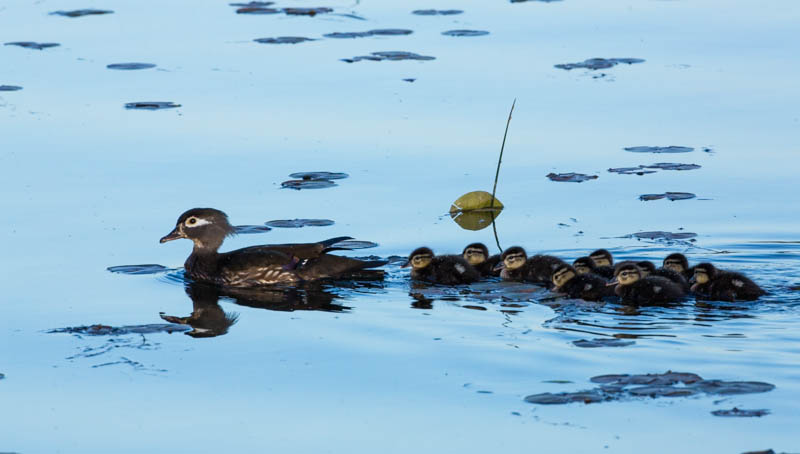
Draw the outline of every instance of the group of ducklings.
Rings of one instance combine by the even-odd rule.
[[[474,243],[466,246],[461,255],[448,255],[436,256],[430,248],[422,247],[412,252],[406,265],[411,267],[411,278],[418,280],[445,285],[468,284],[487,277],[499,277],[504,280],[528,282],[546,287],[571,298],[577,298],[589,301],[599,301],[609,297],[618,297],[624,304],[635,305],[663,304],[677,301],[691,293],[702,299],[728,301],[754,301],[766,293],[754,282],[741,273],[722,270],[707,262],[690,267],[685,255],[678,253],[669,254],[663,261],[661,268],[649,261],[625,261],[614,264],[613,256],[608,250],[598,249],[587,256],[578,258],[570,264],[555,256],[539,254],[529,257],[522,247],[516,246],[506,249],[502,254],[490,255],[487,247],[481,243]]]

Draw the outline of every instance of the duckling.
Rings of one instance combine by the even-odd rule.
[[[616,285],[615,292],[621,298],[623,303],[635,305],[644,305],[663,304],[677,301],[686,295],[680,287],[680,286],[665,278],[657,276],[642,277],[641,269],[633,263],[622,265],[617,270],[616,279],[607,285]]]
[[[402,266],[405,267],[412,266],[411,275],[412,279],[421,280],[437,284],[452,285],[472,283],[480,279],[481,274],[461,256],[453,255],[435,256],[432,250],[426,247],[420,247],[412,252],[407,263]]]
[[[713,300],[728,301],[751,301],[756,300],[761,296],[767,293],[757,285],[757,284],[742,274],[737,272],[726,271],[717,269],[712,263],[702,263],[694,266],[694,275],[692,279],[693,284],[691,290],[699,296]]]
[[[614,295],[613,289],[607,285],[607,281],[603,278],[592,273],[587,273],[581,274],[572,266],[565,264],[556,268],[553,274],[552,281],[554,285],[555,291],[566,294],[571,298],[579,298],[588,301],[599,301],[605,297]]]
[[[595,267],[594,261],[588,256],[584,256],[578,258],[573,261],[573,266],[578,274],[594,273]]]
[[[251,287],[281,283],[299,282],[338,276],[365,269],[384,265],[387,261],[364,261],[328,254],[333,245],[351,237],[333,238],[317,243],[268,245],[254,246],[223,253],[217,252],[225,238],[235,233],[235,229],[228,221],[228,217],[224,212],[211,208],[194,208],[183,213],[179,218],[174,229],[159,241],[163,243],[183,238],[193,240],[194,248],[184,264],[186,276],[195,281],[231,287]]]
[[[662,263],[662,268],[666,269],[670,269],[682,275],[688,282],[693,276],[693,269],[689,267],[688,260],[684,254],[678,253],[674,253],[667,256]]]
[[[528,258],[524,249],[518,246],[509,248],[501,255],[502,263],[497,266],[502,268],[501,277],[505,280],[524,281],[542,285],[548,288],[552,287],[552,278],[555,268],[560,266],[566,264],[563,260],[553,256],[538,254]]]
[[[527,265],[527,255],[524,249],[518,246],[514,246],[505,250],[501,255],[501,262],[496,265],[495,269],[500,271],[500,276],[503,280],[516,281],[523,281],[526,279],[528,270]]]
[[[665,268],[656,268],[655,264],[649,261],[640,261],[635,263],[641,270],[642,277],[653,276],[658,276],[663,277],[671,281],[680,286],[684,293],[688,293],[690,289],[687,279],[681,274],[671,269]]]
[[[473,243],[467,246],[466,246],[462,253],[463,258],[479,272],[484,277],[495,277],[500,275],[500,271],[495,269],[502,257],[498,254],[489,256],[488,248],[482,243]]]
[[[589,255],[595,265],[594,273],[608,279],[613,279],[614,275],[613,256],[607,249],[598,249]]]

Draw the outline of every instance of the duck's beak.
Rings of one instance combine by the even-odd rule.
[[[493,267],[493,271],[500,271],[504,269],[505,267],[504,261],[503,263],[502,261]]]
[[[613,279],[613,280],[607,283],[606,286],[615,286],[619,284],[619,281],[617,279]]]
[[[176,228],[172,230],[169,234],[161,238],[160,241],[162,244],[166,242],[183,238],[185,238],[185,236],[179,231],[177,225]]]
[[[693,275],[689,280],[688,282],[691,284],[693,284],[697,282],[696,280],[696,276]]]
[[[407,268],[411,266],[411,262],[408,260],[402,264],[401,267],[402,268]]]

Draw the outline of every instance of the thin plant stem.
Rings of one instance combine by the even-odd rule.
[[[496,189],[499,177],[499,173],[507,135],[509,127],[516,101],[514,98],[509,114],[504,134],[499,157],[494,182],[490,207],[492,215],[492,226],[497,246],[502,254],[503,249],[500,244],[495,223],[496,214],[495,211],[495,199]]]

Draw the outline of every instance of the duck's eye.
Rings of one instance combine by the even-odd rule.
[[[186,221],[187,225],[195,225],[197,222],[197,218],[193,217],[191,217]]]

